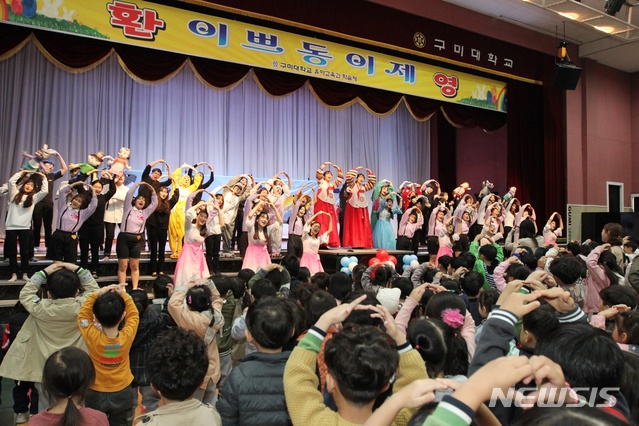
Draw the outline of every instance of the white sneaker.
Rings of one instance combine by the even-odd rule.
[[[102,258],[102,262],[105,262],[110,260],[110,257],[109,256],[105,256]]]
[[[26,412],[24,413],[16,413],[15,418],[15,424],[23,424],[27,422],[29,418],[29,414]]]

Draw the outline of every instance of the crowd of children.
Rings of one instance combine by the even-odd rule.
[[[347,194],[342,241],[337,230],[335,192],[344,177],[340,168],[325,162],[317,172],[319,188],[314,208],[312,197],[298,193],[289,226],[298,239],[284,257],[280,251],[283,201],[291,189],[278,175],[257,185],[249,175],[240,175],[202,201],[202,175],[194,180],[178,174],[161,182],[160,160],[148,165],[143,181],[126,192],[117,247],[120,284],[99,287],[90,269],[57,258],[59,250],[50,248],[56,262],[29,277],[19,296],[24,313],[11,318],[6,330],[0,376],[16,380],[15,400],[16,422],[31,417],[30,424],[96,425],[157,424],[267,425],[354,424],[381,425],[479,425],[582,424],[614,425],[639,423],[639,394],[632,379],[639,376],[639,264],[636,241],[624,236],[622,225],[610,223],[603,228],[600,242],[569,242],[564,248],[556,245],[563,223],[556,212],[539,232],[532,207],[518,204],[513,189],[501,200],[487,189],[478,202],[458,187],[450,201],[435,181],[401,184],[397,193],[399,211],[393,205],[397,194],[389,181],[378,181],[372,171],[361,166],[346,172]],[[390,261],[354,266],[351,272],[324,273],[316,253],[321,244],[366,247],[374,241],[390,245],[389,216],[401,213],[396,246],[404,248],[423,241],[428,245],[429,260],[400,269]],[[181,226],[185,241],[174,241],[178,260],[175,281],[157,269],[152,299],[141,289],[126,291],[125,272],[137,275],[145,225],[161,205],[163,217],[154,219],[154,244],[176,229],[165,217],[176,199],[184,199]],[[102,198],[95,186],[92,197],[88,188],[60,204],[61,237],[70,237],[97,211],[107,212],[115,190]],[[245,266],[236,278],[218,274],[216,259],[201,249],[207,239],[223,244],[222,255],[233,255],[236,217],[241,216],[238,241]],[[29,174],[12,177],[13,207],[28,211],[45,193]],[[365,192],[372,189],[376,220],[369,220]],[[31,238],[16,227],[16,238]],[[82,183],[65,191],[73,195]],[[172,182],[174,196],[165,189]],[[138,405],[142,415],[133,419]],[[336,181],[328,167],[336,168]]]

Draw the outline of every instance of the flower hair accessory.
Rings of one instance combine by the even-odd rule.
[[[464,315],[462,315],[459,309],[453,309],[449,308],[443,310],[441,314],[442,320],[453,329],[458,329],[463,325],[464,321]]]

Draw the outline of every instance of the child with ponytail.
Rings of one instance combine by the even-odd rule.
[[[221,313],[223,301],[213,281],[209,280],[190,280],[183,284],[176,286],[168,304],[168,310],[178,326],[186,330],[193,330],[206,343],[209,363],[206,375],[203,382],[192,397],[214,406],[217,399],[216,390],[216,384],[220,378],[219,350],[216,343],[215,334],[223,327],[224,319]]]
[[[50,355],[44,366],[42,385],[44,392],[52,406],[45,411],[39,413],[29,420],[29,425],[42,426],[54,424],[64,426],[73,426],[88,425],[105,426],[109,425],[106,414],[94,409],[83,407],[84,399],[95,379],[95,370],[89,355],[84,351],[75,347],[66,347]]]
[[[430,318],[413,322],[409,327],[407,337],[412,346],[419,352],[426,365],[428,376],[432,378],[447,378],[461,382],[465,381],[468,373],[469,361],[468,347],[464,339],[459,332],[455,320],[455,313],[451,317],[452,309],[446,309],[442,314],[446,320],[437,318]],[[445,322],[451,322],[455,328]]]
[[[610,252],[611,245],[607,243],[599,246],[592,250],[587,259],[587,267],[589,274],[585,281],[586,298],[584,310],[587,314],[597,313],[600,298],[599,294],[601,290],[615,284],[623,283],[624,278],[621,274],[621,271],[617,264],[615,255]]]

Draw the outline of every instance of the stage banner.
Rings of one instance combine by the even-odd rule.
[[[498,111],[506,112],[506,86],[504,82],[349,46],[305,36],[144,1],[98,0],[0,0],[0,18],[7,23],[78,35],[212,59],[347,83]]]

